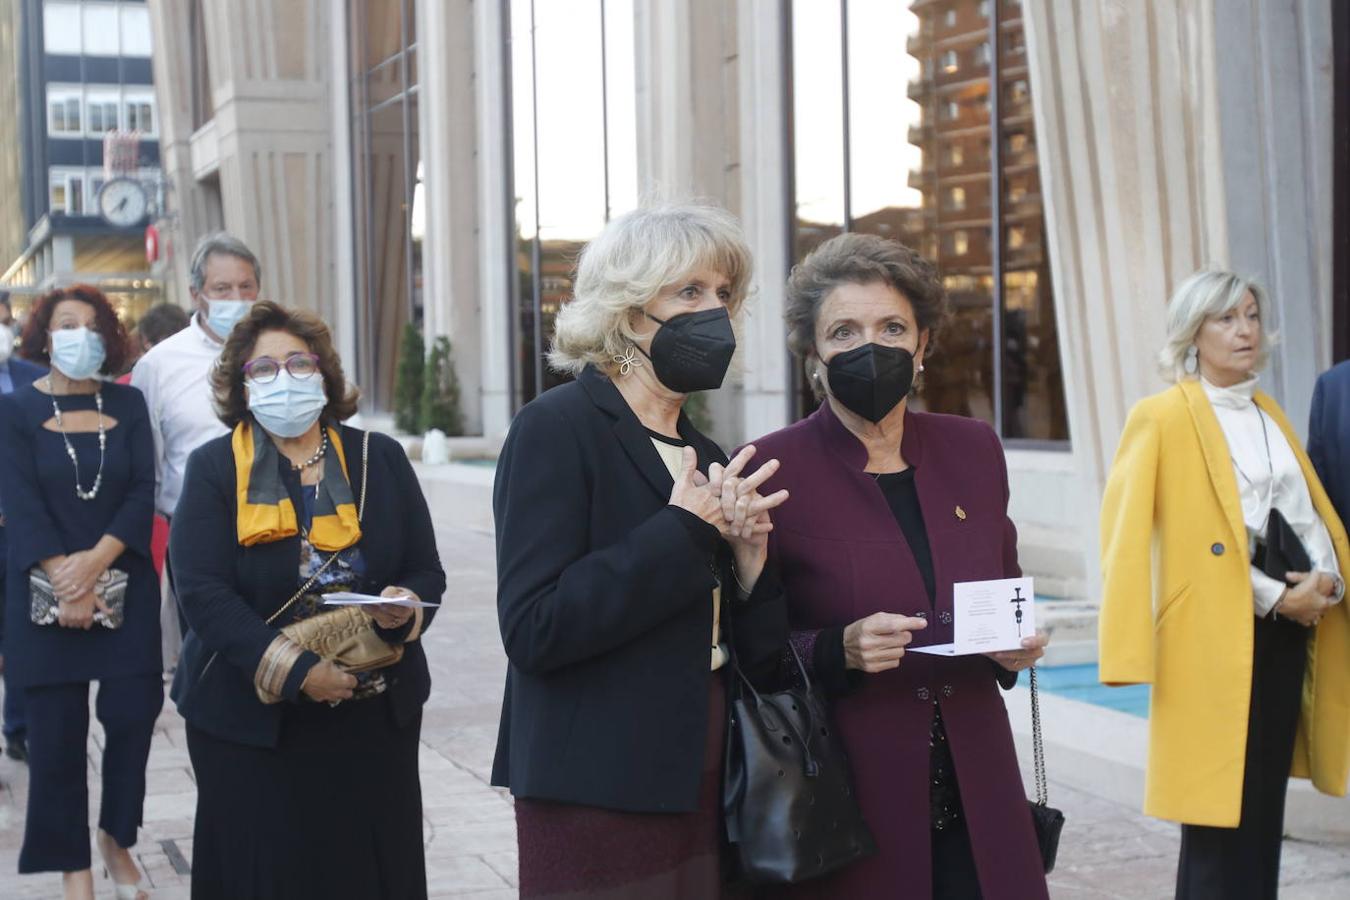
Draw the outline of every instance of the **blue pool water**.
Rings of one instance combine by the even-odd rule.
[[[1038,683],[1045,691],[1072,699],[1120,711],[1140,717],[1147,717],[1149,700],[1149,685],[1133,685],[1122,687],[1106,687],[1098,681],[1098,667],[1095,663],[1078,665],[1038,668]]]

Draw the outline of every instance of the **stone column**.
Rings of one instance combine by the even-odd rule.
[[[1165,300],[1178,281],[1202,265],[1214,264],[1256,274],[1271,287],[1286,348],[1278,353],[1264,382],[1298,424],[1306,421],[1312,375],[1329,361],[1330,205],[1330,83],[1329,7],[1309,0],[1287,0],[1276,10],[1253,0],[1130,0],[1024,0],[1028,58],[1073,452],[1083,502],[1075,506],[1095,596],[1099,499],[1126,415],[1137,400],[1164,387],[1154,362],[1163,340]]]
[[[507,90],[510,62],[505,43],[502,4],[480,0],[474,3],[473,32],[475,66],[474,88],[477,113],[477,224],[478,296],[481,300],[479,319],[479,343],[481,383],[481,429],[484,436],[498,439],[506,434],[511,420],[511,377],[514,348],[510,305],[511,281],[515,276],[514,213],[507,188],[511,183],[510,126]]]
[[[423,242],[424,288],[424,333],[429,347],[438,336],[451,338],[467,433],[481,432],[483,419],[482,399],[484,344],[481,333],[478,272],[482,263],[477,225],[479,190],[476,154],[479,137],[475,90],[475,34],[464,24],[473,20],[476,6],[489,5],[465,0],[423,0],[417,4],[420,138],[426,230]],[[505,336],[499,333],[495,339],[505,343]]]

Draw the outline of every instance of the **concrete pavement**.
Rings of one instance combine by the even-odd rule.
[[[505,665],[497,632],[494,605],[493,547],[490,534],[443,519],[438,522],[439,544],[451,587],[434,625],[424,638],[435,685],[424,718],[421,759],[429,888],[432,897],[462,900],[496,900],[515,897],[516,865],[514,826],[509,796],[487,785]],[[1176,827],[1143,817],[1135,808],[1051,781],[1051,801],[1066,811],[1067,823],[1050,891],[1055,898],[1164,898],[1172,895],[1177,839]],[[158,900],[188,898],[195,793],[180,719],[167,703],[156,732],[149,768],[145,823],[136,853]],[[60,898],[60,876],[52,874],[20,877],[15,874],[26,800],[26,767],[0,758],[0,899]],[[1289,900],[1324,900],[1350,896],[1350,847],[1291,841],[1285,845],[1283,897]],[[101,736],[96,727],[89,742],[91,814],[96,820]],[[112,897],[110,882],[98,879],[98,897]]]

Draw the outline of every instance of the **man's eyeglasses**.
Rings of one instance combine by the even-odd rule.
[[[297,352],[289,355],[281,362],[266,356],[257,358],[243,365],[243,372],[246,378],[258,384],[266,384],[274,382],[283,367],[295,379],[308,379],[319,371],[319,359],[317,355]]]

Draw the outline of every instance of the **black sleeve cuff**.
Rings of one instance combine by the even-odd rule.
[[[1001,688],[1005,690],[1010,690],[1016,685],[1019,678],[1019,673],[1014,671],[1007,670],[992,659],[989,662],[992,667],[997,681]]]
[[[282,695],[286,700],[293,701],[299,700],[301,696],[301,688],[311,669],[321,661],[320,657],[311,651],[305,649],[296,661],[289,672],[284,685]]]
[[[756,604],[779,597],[783,592],[782,586],[777,567],[771,558],[765,565],[749,594],[743,597],[740,596],[739,581],[737,581],[737,589],[738,599],[749,604]]]
[[[839,695],[850,693],[861,684],[864,673],[847,668],[843,644],[843,626],[822,629],[817,636],[813,650],[813,667],[817,677],[830,694]]]
[[[673,511],[678,519],[688,532],[692,540],[698,549],[708,554],[712,554],[717,551],[721,538],[718,529],[687,510],[670,504],[667,508]]]

